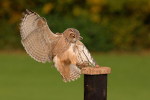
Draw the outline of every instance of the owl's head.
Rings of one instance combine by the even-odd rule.
[[[79,40],[83,39],[80,35],[79,31],[77,29],[71,28],[66,29],[63,33],[63,35],[69,42],[74,43],[78,40]]]

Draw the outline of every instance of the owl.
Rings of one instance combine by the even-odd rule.
[[[62,77],[64,82],[67,82],[72,81],[80,77],[81,71],[82,68],[88,66],[95,66],[95,62],[92,57],[91,55],[83,43],[80,40],[83,38],[80,36],[80,32],[76,29],[74,28],[70,28],[66,29],[63,33],[53,33],[48,26],[47,22],[45,18],[41,17],[36,13],[32,11],[28,10],[26,10],[26,11],[23,15],[23,17],[21,21],[20,26],[21,42],[23,46],[27,53],[28,54],[35,60],[39,62],[45,63],[48,62],[54,62],[54,65]]]

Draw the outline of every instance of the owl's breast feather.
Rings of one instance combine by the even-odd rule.
[[[53,62],[56,63],[57,63],[58,60],[63,61],[70,61],[72,65],[73,64],[76,64],[77,62],[77,57],[74,51],[74,48],[75,44],[71,43],[69,48],[67,50],[60,54],[60,53],[54,57]]]
[[[76,64],[77,62],[77,58],[76,54],[74,50],[75,50],[74,47],[75,49],[75,44],[73,43],[71,43],[70,47],[68,49],[65,53],[67,53],[67,56],[68,58],[71,62],[71,64]]]

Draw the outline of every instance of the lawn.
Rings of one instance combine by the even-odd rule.
[[[25,54],[11,54],[1,53],[0,56],[0,100],[83,100],[83,76],[82,74],[81,78],[76,81],[68,83],[65,83],[62,81],[60,76],[56,69],[51,66],[51,64],[47,63],[45,64],[39,63],[35,61]],[[112,69],[112,74],[109,75],[108,80],[108,100],[149,100],[150,98],[150,63],[150,55],[145,56],[147,55],[123,54],[119,55],[111,54],[93,54],[95,59],[97,63],[103,66],[110,66]]]

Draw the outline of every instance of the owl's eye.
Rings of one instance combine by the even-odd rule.
[[[75,38],[75,35],[72,35],[73,38]]]
[[[71,37],[75,38],[75,35],[74,34],[70,34],[71,36]]]

